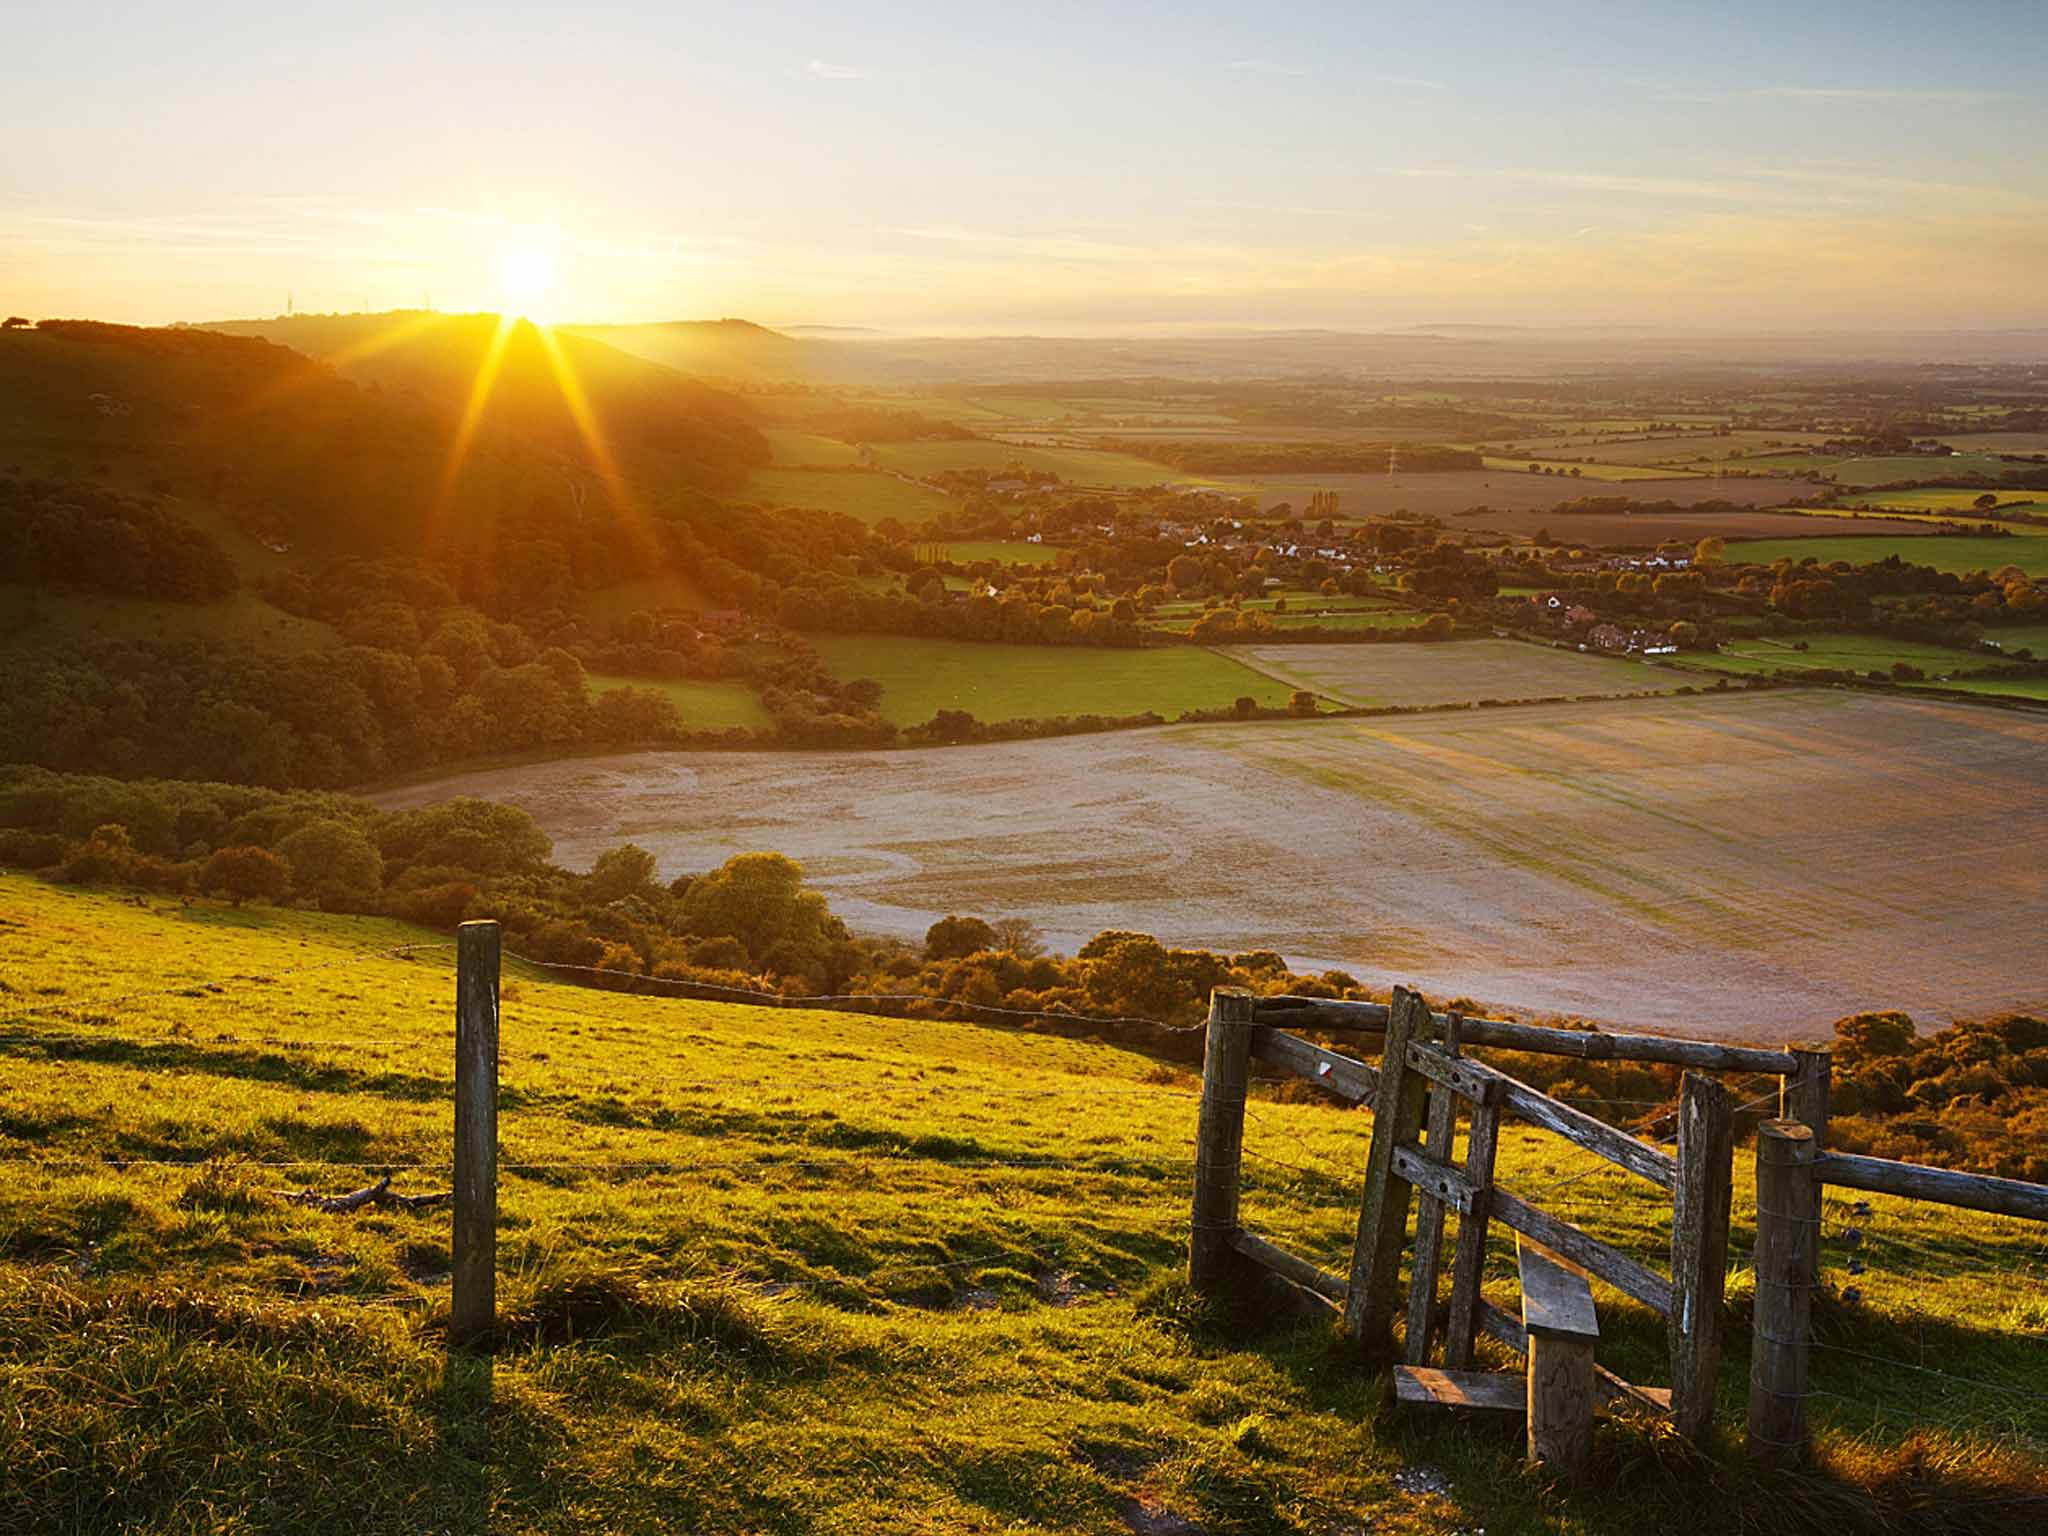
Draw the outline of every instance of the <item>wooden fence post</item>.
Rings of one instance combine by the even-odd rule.
[[[1783,1119],[1759,1124],[1756,1153],[1757,1203],[1756,1282],[1746,1449],[1752,1458],[1775,1465],[1794,1465],[1805,1460],[1808,1447],[1806,1407],[1812,1295],[1817,1279],[1818,1225],[1814,1215],[1817,1187],[1814,1133],[1806,1125]]]
[[[1789,1050],[1797,1064],[1795,1070],[1782,1079],[1780,1117],[1804,1124],[1812,1133],[1816,1158],[1827,1149],[1831,1094],[1831,1054],[1830,1050],[1793,1047]],[[1817,1178],[1814,1184],[1812,1215],[1817,1223],[1821,1218],[1823,1185]]]
[[[1231,1241],[1238,1227],[1243,1131],[1255,997],[1245,989],[1219,988],[1212,991],[1203,1062],[1203,1081],[1196,1146],[1188,1280],[1197,1293],[1214,1294],[1226,1284],[1239,1262]]]
[[[1721,1321],[1732,1193],[1733,1110],[1731,1096],[1718,1082],[1688,1070],[1682,1078],[1677,1144],[1678,1179],[1675,1191],[1672,1242],[1673,1305],[1667,1323],[1672,1366],[1672,1420],[1679,1434],[1703,1446],[1712,1436],[1717,1393]]]
[[[452,1288],[449,1333],[451,1346],[488,1345],[495,1328],[495,1250],[499,1025],[500,927],[495,921],[471,921],[458,928],[453,1184]]]
[[[1363,1197],[1345,1308],[1345,1328],[1353,1338],[1371,1347],[1386,1342],[1389,1336],[1412,1187],[1392,1171],[1396,1148],[1414,1143],[1419,1127],[1427,1079],[1408,1068],[1406,1054],[1410,1040],[1427,1038],[1433,1021],[1427,1004],[1419,994],[1398,986],[1394,991],[1383,1048]]]
[[[1446,1207],[1441,1199],[1425,1194],[1418,1198],[1407,1318],[1406,1359],[1410,1365],[1427,1365],[1436,1307]],[[1458,1098],[1447,1086],[1432,1084],[1428,1090],[1425,1148],[1429,1155],[1446,1164],[1453,1164]],[[1445,1019],[1442,1044],[1447,1056],[1458,1057],[1461,1047],[1461,1015],[1451,1011]]]

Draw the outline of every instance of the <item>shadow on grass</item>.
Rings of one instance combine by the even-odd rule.
[[[493,1448],[492,1427],[495,1362],[489,1352],[451,1350],[445,1359],[437,1418],[439,1439],[451,1483],[443,1492],[453,1531],[480,1535],[492,1529]]]
[[[1742,1416],[1748,1361],[1748,1316],[1732,1306],[1725,1324],[1719,1433],[1710,1452],[1689,1445],[1659,1415],[1617,1415],[1598,1422],[1593,1461],[1582,1481],[1564,1488],[1522,1461],[1522,1424],[1514,1415],[1463,1416],[1399,1408],[1392,1395],[1391,1351],[1365,1352],[1340,1333],[1333,1312],[1297,1293],[1291,1302],[1256,1280],[1225,1301],[1196,1297],[1176,1278],[1154,1285],[1140,1300],[1140,1308],[1208,1350],[1255,1352],[1285,1376],[1317,1411],[1364,1419],[1410,1463],[1425,1463],[1446,1473],[1466,1521],[1494,1531],[1553,1530],[1561,1521],[1594,1532],[1727,1532],[1742,1536],[1810,1536],[1815,1530],[1870,1536],[2037,1536],[2048,1527],[2048,1457],[2032,1444],[1931,1423],[1926,1396],[1881,1434],[1858,1422],[1849,1434],[1829,1430],[1840,1404],[1816,1401],[1816,1453],[1802,1469],[1779,1471],[1760,1466],[1745,1455]],[[2021,1373],[2038,1370],[2038,1340],[1942,1323],[1928,1339],[1935,1358],[1981,1361],[1989,1350]],[[1845,1322],[1836,1306],[1817,1316],[1820,1336],[1880,1342],[1886,1321],[1857,1314]],[[1817,1385],[1830,1354],[1814,1351]],[[1853,1402],[1857,1384],[1844,1380],[1839,1396]],[[1978,1408],[2000,1395],[1979,1393]]]
[[[121,1067],[141,1071],[185,1071],[246,1081],[276,1084],[307,1092],[373,1096],[412,1102],[452,1100],[452,1079],[392,1071],[371,1072],[352,1067],[301,1060],[271,1048],[207,1045],[175,1040],[148,1043],[118,1040],[82,1040],[73,1034],[12,1034],[0,1046],[0,1055],[31,1060],[57,1061]],[[319,1041],[308,1041],[309,1048],[321,1049]]]

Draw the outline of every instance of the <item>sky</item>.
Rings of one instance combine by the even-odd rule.
[[[113,6],[32,0],[11,13],[0,55],[0,309],[150,323],[327,310],[522,307],[539,318],[590,322],[727,316],[917,332],[1097,334],[1179,327],[1394,327],[1419,324],[1638,325],[1729,331],[2048,326],[2048,12],[2042,0],[1513,4],[1162,0],[986,5],[978,0],[431,6],[364,0],[303,20],[276,6],[205,1]]]

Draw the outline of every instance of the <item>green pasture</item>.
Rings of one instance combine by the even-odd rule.
[[[942,709],[964,709],[983,721],[1090,714],[1125,716],[1154,711],[1170,719],[1187,710],[1225,708],[1243,695],[1268,706],[1286,705],[1289,688],[1207,649],[1181,645],[1135,650],[1092,647],[989,644],[881,635],[818,635],[812,640],[829,670],[840,679],[869,678],[883,685],[882,714],[901,725],[923,724]]]
[[[1675,659],[1682,665],[1744,675],[1807,670],[1885,671],[1900,660],[1921,668],[1931,677],[1973,671],[1996,662],[1995,656],[1858,632],[1831,631],[1793,636],[1753,636],[1725,643],[1719,653],[1688,652]],[[1802,651],[1795,647],[1802,640],[1808,648]]]
[[[1799,562],[1811,557],[1822,565],[1842,561],[1858,564],[1880,561],[1896,553],[1904,561],[1958,574],[2016,565],[2032,576],[2048,575],[2048,537],[1981,538],[1964,535],[1860,535],[1731,541],[1726,556],[1731,561],[1767,565],[1785,557]]]
[[[592,673],[587,678],[591,696],[628,686],[660,693],[675,704],[686,726],[693,730],[715,730],[733,727],[764,728],[772,726],[772,719],[753,690],[742,683],[717,680],[642,678]]]
[[[1161,463],[1104,450],[1009,443],[980,439],[876,445],[877,460],[884,467],[923,477],[948,469],[979,469],[997,475],[1015,466],[1031,471],[1049,471],[1076,485],[1115,488],[1142,487],[1165,483],[1209,483],[1200,477],[1185,474]]]
[[[1569,478],[1577,470],[1577,479],[1605,482],[1625,482],[1693,478],[1697,472],[1674,470],[1644,465],[1542,459],[1488,457],[1482,460],[1485,469],[1532,473],[1532,466]]]
[[[891,517],[912,525],[921,524],[949,509],[953,503],[941,492],[876,471],[847,470],[814,472],[796,469],[769,468],[751,471],[744,491],[732,499],[776,506],[794,506],[848,515],[872,524]]]
[[[135,597],[74,588],[39,587],[0,583],[0,649],[57,643],[71,646],[91,638],[131,641],[209,641],[240,650],[297,653],[339,644],[338,635],[326,624],[284,613],[245,585],[221,601],[197,604]]]

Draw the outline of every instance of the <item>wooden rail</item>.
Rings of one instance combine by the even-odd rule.
[[[1325,1298],[1341,1307],[1347,1290],[1345,1279],[1326,1271],[1268,1241],[1240,1228],[1231,1237],[1232,1247],[1245,1258],[1265,1268],[1307,1291]]]
[[[1815,1159],[1818,1182],[1828,1185],[1893,1195],[2027,1219],[2048,1221],[2048,1186],[1858,1155],[1822,1152]]]
[[[1788,1075],[1799,1069],[1798,1057],[1791,1052],[1649,1035],[1573,1030],[1467,1017],[1463,1021],[1463,1043],[1585,1059],[1659,1063],[1712,1071]],[[1318,1029],[1328,1033],[1384,1033],[1388,1024],[1389,1004],[1274,995],[1257,1000],[1256,1020],[1286,1028]],[[1445,1015],[1431,1017],[1439,1027]]]

